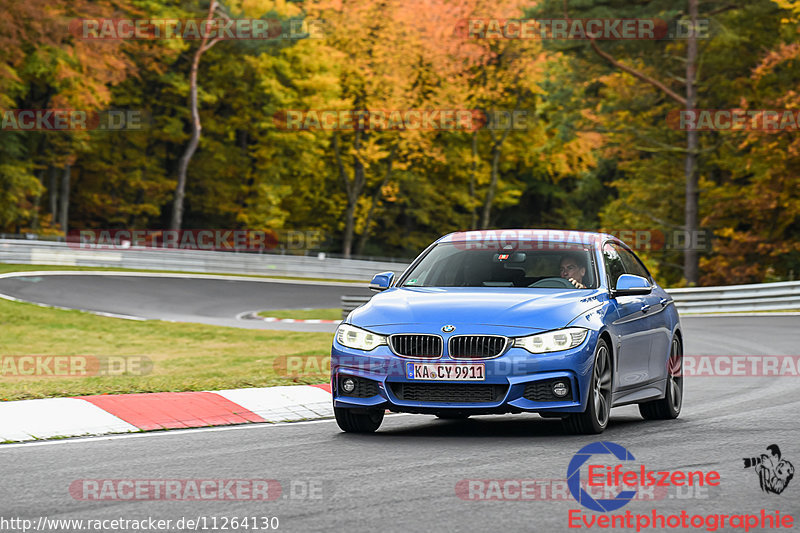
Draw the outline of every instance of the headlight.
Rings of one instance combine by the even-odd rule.
[[[336,335],[337,341],[342,345],[350,348],[368,351],[372,350],[377,346],[386,344],[386,337],[353,326],[348,324],[341,324],[337,330]]]
[[[576,347],[583,343],[587,335],[588,330],[581,328],[567,328],[524,337],[515,338],[513,346],[523,348],[532,353],[543,353],[561,351]]]

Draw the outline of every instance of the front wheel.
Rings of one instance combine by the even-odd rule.
[[[600,339],[596,347],[594,367],[590,384],[589,396],[586,409],[581,413],[572,414],[563,419],[564,428],[570,433],[577,434],[598,434],[603,432],[607,426],[610,414],[611,402],[612,371],[610,351],[605,341]]]
[[[668,371],[667,384],[664,398],[652,401],[640,403],[639,408],[640,413],[644,419],[653,420],[663,420],[674,419],[678,417],[681,411],[683,394],[683,378],[682,363],[683,359],[682,348],[679,340],[674,338],[671,345],[670,356],[668,360]]]
[[[384,417],[384,409],[373,409],[362,411],[357,411],[353,409],[334,407],[335,418],[340,429],[345,432],[356,433],[374,433],[380,426]]]

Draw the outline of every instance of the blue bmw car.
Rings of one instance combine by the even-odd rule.
[[[368,303],[350,313],[337,330],[332,347],[331,378],[335,418],[345,432],[374,432],[381,426],[385,411],[429,414],[444,418],[464,418],[471,415],[534,412],[544,417],[560,418],[568,433],[599,434],[607,427],[611,407],[636,404],[645,419],[675,419],[680,413],[683,394],[682,350],[683,341],[679,318],[671,297],[656,283],[640,259],[620,240],[608,234],[543,230],[466,231],[447,235],[427,247],[397,279],[392,272],[376,274],[369,287],[378,292]]]

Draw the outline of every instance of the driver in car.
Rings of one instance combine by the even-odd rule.
[[[578,254],[566,254],[561,258],[560,265],[560,277],[566,279],[579,289],[585,289],[584,277],[586,273],[586,268],[583,257]]]

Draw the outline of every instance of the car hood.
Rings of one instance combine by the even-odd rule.
[[[524,288],[419,287],[414,288],[391,288],[374,296],[368,303],[352,312],[348,322],[360,327],[377,328],[376,332],[382,332],[379,326],[411,324],[430,324],[437,329],[447,324],[458,325],[474,324],[520,328],[543,331],[564,327],[582,314],[598,306],[608,297],[606,292],[601,290],[542,289]]]

